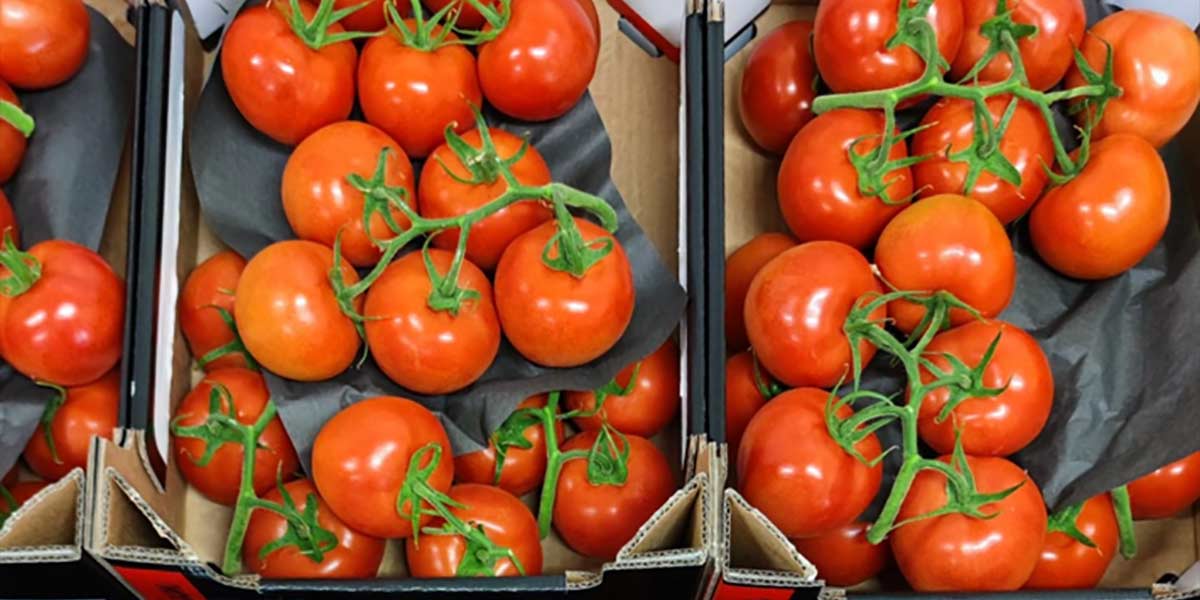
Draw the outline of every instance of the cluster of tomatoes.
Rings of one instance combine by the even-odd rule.
[[[792,21],[768,35],[753,49],[742,76],[740,106],[744,128],[761,148],[783,155],[777,183],[779,207],[791,234],[767,233],[754,238],[727,258],[727,337],[733,356],[727,361],[727,432],[741,493],[787,534],[830,584],[848,586],[872,578],[893,559],[916,591],[1095,587],[1116,553],[1133,547],[1128,519],[1173,516],[1200,498],[1196,455],[1049,517],[1037,485],[1008,457],[1038,437],[1053,406],[1053,373],[1035,338],[997,317],[1009,304],[1016,282],[1016,262],[1007,227],[1029,227],[1035,250],[1050,267],[1071,278],[1106,279],[1123,273],[1143,259],[1162,237],[1170,215],[1170,188],[1159,149],[1184,127],[1200,101],[1200,42],[1188,26],[1160,14],[1133,10],[1114,13],[1086,31],[1082,0],[1044,2],[932,0],[821,0],[814,22]],[[874,432],[895,422],[901,424],[903,459],[893,487],[874,524],[858,521],[881,489],[883,451]],[[892,356],[907,378],[906,392],[895,398],[860,388],[861,371],[879,349]],[[1054,103],[1070,106],[1080,128],[1080,148],[1070,153],[1053,127]],[[924,104],[931,105],[910,132],[897,131],[898,112]],[[925,459],[919,442],[941,457]],[[819,97],[820,81],[833,93]]]

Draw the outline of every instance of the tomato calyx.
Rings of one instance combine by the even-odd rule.
[[[508,450],[514,448],[528,450],[533,448],[533,444],[525,436],[526,430],[542,423],[541,410],[536,408],[526,408],[514,411],[493,434],[491,440],[495,450],[495,463],[493,479],[493,485],[499,485]]]
[[[472,45],[479,45],[493,40],[500,35],[507,26],[511,18],[512,10],[511,5],[513,0],[500,0],[493,5],[489,5],[477,0],[463,0],[472,6],[483,18],[488,27],[477,31],[469,30],[456,30],[460,35],[464,35],[465,43]]]
[[[197,365],[200,369],[204,369],[209,365],[222,358],[229,355],[239,355],[248,369],[259,372],[259,366],[244,344],[238,331],[235,319],[229,311],[223,307],[216,305],[208,305],[204,308],[217,310],[222,320],[233,334],[233,339],[229,342],[211,350],[197,359]]]
[[[935,41],[932,56],[921,53],[922,47],[927,38],[926,32],[933,33],[932,25],[925,19],[934,4],[934,0],[921,0],[911,5],[907,0],[903,0],[899,3],[897,15],[897,31],[888,41],[885,47],[887,51],[891,51],[902,45],[908,46],[919,53],[929,66],[941,72],[949,70],[951,66],[937,50]]]
[[[1133,529],[1133,521],[1128,492],[1126,485],[1113,489],[1110,493],[1113,503],[1114,513],[1117,519],[1119,535],[1119,546],[1122,556],[1127,559],[1133,558],[1137,552],[1137,544]],[[1077,521],[1084,507],[1083,502],[1067,506],[1051,514],[1048,520],[1047,531],[1062,533],[1077,542],[1089,548],[1097,548],[1096,543],[1078,528]]]
[[[893,206],[906,204],[916,197],[920,189],[903,198],[891,198],[887,189],[895,182],[888,176],[896,170],[904,169],[928,159],[933,155],[908,156],[900,159],[891,159],[890,154],[892,147],[929,126],[921,126],[899,134],[893,134],[895,126],[894,112],[885,113],[885,133],[860,137],[851,142],[848,152],[848,158],[858,174],[858,189],[863,196],[877,198],[886,205]],[[857,149],[861,143],[874,138],[880,139],[880,144],[874,149],[860,154]]]
[[[947,153],[947,159],[952,162],[968,164],[963,186],[963,193],[968,193],[974,189],[980,177],[985,171],[1018,188],[1022,182],[1021,174],[1008,158],[1000,150],[1000,143],[1014,116],[1019,103],[1018,99],[1014,97],[1009,103],[999,122],[994,124],[990,112],[985,107],[981,108],[977,107],[973,114],[975,134],[970,145],[959,152]]]
[[[1007,0],[997,0],[995,15],[980,26],[980,33],[989,43],[988,47],[978,61],[958,83],[964,83],[970,81],[976,81],[980,72],[989,65],[996,56],[1014,46],[1020,39],[1036,35],[1038,28],[1034,25],[1016,23],[1013,19],[1013,11],[1007,7]],[[1023,69],[1019,76],[1023,84],[1028,85],[1028,78]]]
[[[6,122],[12,126],[26,138],[31,137],[35,129],[35,122],[33,118],[20,107],[13,103],[5,100],[0,100],[0,121]]]
[[[935,384],[944,381],[948,384],[949,396],[946,403],[935,417],[933,422],[942,424],[962,402],[971,398],[994,398],[1007,391],[1010,381],[998,388],[988,387],[984,382],[986,368],[991,362],[995,354],[1002,336],[1002,332],[998,332],[983,354],[978,366],[971,368],[956,356],[950,353],[940,353],[936,355],[947,361],[952,367],[948,372],[940,369],[932,362],[922,358],[922,366],[935,376]]]
[[[334,533],[321,527],[318,520],[318,500],[316,494],[310,492],[306,497],[305,509],[300,511],[284,485],[281,471],[277,470],[277,488],[282,498],[282,505],[258,498],[254,503],[255,507],[274,511],[284,518],[287,524],[287,529],[284,535],[263,546],[258,553],[261,561],[275,551],[288,546],[293,546],[303,555],[318,564],[323,562],[325,554],[334,551],[338,546],[338,538]]]
[[[515,154],[508,159],[502,159],[491,135],[490,129],[480,110],[473,103],[471,107],[475,117],[475,128],[480,138],[480,145],[477,149],[459,135],[456,129],[457,123],[451,123],[446,126],[444,135],[448,146],[471,175],[470,179],[460,177],[436,154],[434,158],[449,177],[461,184],[470,186],[491,184],[504,177],[509,184],[519,185],[515,178],[509,179],[506,174],[511,175],[511,168],[520,161],[528,151],[529,144],[526,139]]]
[[[11,235],[11,229],[5,231],[3,247],[0,251],[0,264],[9,270],[9,276],[0,281],[0,293],[11,298],[19,296],[29,290],[40,279],[42,272],[41,264],[33,255],[17,249]]]
[[[368,32],[348,31],[330,33],[331,26],[367,6],[370,2],[363,2],[357,5],[335,10],[333,0],[321,0],[318,9],[311,20],[306,20],[298,0],[290,0],[286,11],[281,4],[275,4],[281,10],[296,36],[315,52],[327,46],[351,40],[378,36],[383,32]]]
[[[589,483],[596,486],[607,485],[622,486],[628,481],[628,460],[631,451],[626,437],[606,424],[600,430],[595,442],[588,452],[588,461],[587,476]],[[620,438],[621,444],[617,445],[616,438]]]
[[[785,387],[764,373],[755,353],[751,351],[751,357],[752,373],[755,387],[760,395],[764,400],[769,400],[786,391]]]
[[[45,408],[39,422],[42,427],[44,437],[52,459],[57,464],[63,464],[57,452],[55,439],[52,430],[53,421],[58,412],[66,401],[67,391],[64,387],[49,382],[37,381],[37,385],[48,388],[56,392]]]
[[[431,52],[448,45],[463,44],[461,40],[448,38],[455,28],[460,11],[455,3],[448,3],[441,9],[426,19],[424,10],[419,0],[411,0],[414,26],[410,28],[406,21],[399,13],[394,2],[385,3],[387,20],[397,38],[407,47],[424,52]]]

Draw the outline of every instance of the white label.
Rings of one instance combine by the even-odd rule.
[[[1195,29],[1200,23],[1200,1],[1196,0],[1109,0],[1113,5],[1129,9],[1141,9],[1153,11],[1169,15],[1186,23],[1190,28]]]
[[[207,37],[227,25],[235,16],[245,0],[186,0],[199,34],[202,39]]]

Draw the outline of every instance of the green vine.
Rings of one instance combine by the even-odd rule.
[[[5,122],[9,124],[13,127],[26,138],[31,137],[35,129],[35,123],[34,119],[17,105],[11,102],[4,100],[0,100],[0,122]]]
[[[44,439],[53,461],[57,464],[63,464],[58,454],[55,440],[52,429],[53,422],[59,411],[66,401],[68,392],[64,387],[49,382],[37,381],[37,385],[53,390],[55,394],[47,404],[40,418],[39,424],[42,428]]]
[[[223,307],[215,305],[209,305],[205,307],[218,311],[221,318],[232,334],[233,339],[225,344],[213,349],[196,359],[198,366],[202,369],[206,369],[209,365],[222,358],[229,355],[237,355],[241,357],[248,369],[258,371],[260,367],[243,343],[235,320],[232,314]]]

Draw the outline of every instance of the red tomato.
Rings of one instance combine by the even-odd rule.
[[[543,558],[537,521],[528,507],[512,494],[494,486],[467,483],[454,486],[448,495],[463,507],[449,507],[450,512],[473,527],[480,527],[491,542],[513,552],[521,566],[520,571],[509,558],[498,559],[492,571],[496,577],[532,576],[541,575]],[[406,543],[406,558],[410,575],[419,578],[445,578],[458,576],[458,571],[468,549],[467,540],[461,535],[423,534],[418,538],[409,538]],[[445,522],[436,518],[428,527],[440,527]]]
[[[222,74],[230,96],[240,112],[255,129],[282,144],[295,145],[323,126],[347,119],[353,107],[355,92],[354,72],[358,54],[352,42],[342,41],[314,50],[294,32],[289,22],[289,2],[275,2],[244,9],[233,21],[226,32],[220,57]],[[300,2],[300,8],[306,20],[311,20],[316,11],[310,3]],[[335,23],[328,28],[329,35],[343,32],[342,25]]]
[[[1115,134],[1093,143],[1090,157],[1082,172],[1067,184],[1050,189],[1032,211],[1030,218],[1030,230],[1035,249],[1052,268],[1068,276],[1084,279],[1102,279],[1115,276],[1135,266],[1150,252],[1162,237],[1170,217],[1171,195],[1167,172],[1160,156],[1148,142],[1130,134]]]
[[[356,174],[370,181],[374,177],[382,151],[389,151],[385,180],[386,186],[402,188],[409,205],[414,204],[415,175],[407,155],[386,133],[368,124],[354,121],[344,121],[323,127],[305,139],[293,151],[284,169],[281,190],[284,212],[291,227],[298,237],[332,247],[340,234],[342,255],[353,265],[363,267],[374,265],[383,253],[370,238],[385,240],[395,236],[380,213],[372,215],[369,235],[364,226],[364,194],[347,181],[347,175]],[[392,208],[391,213],[398,227],[407,228],[410,222],[399,210]]]
[[[886,543],[872,544],[865,539],[870,523],[856,521],[819,536],[807,538],[795,538],[791,540],[797,550],[817,568],[817,574],[827,585],[846,587],[857,585],[878,575],[890,562],[890,550]]]
[[[431,52],[407,46],[396,32],[391,32],[371,40],[364,49],[358,69],[359,94],[366,120],[390,134],[411,157],[424,157],[444,142],[444,129],[452,123],[457,132],[461,133],[475,126],[471,105],[482,106],[483,98],[474,57],[466,47],[459,45],[445,45]],[[407,20],[410,30],[415,30],[415,21]],[[451,33],[449,39],[457,39]]]
[[[1007,6],[1015,23],[1036,26],[1036,34],[1018,40],[1020,55],[1031,87],[1045,91],[1060,81],[1073,62],[1074,51],[1084,34],[1086,14],[1081,0],[1008,0]],[[951,75],[954,80],[961,80],[982,58],[991,41],[980,33],[981,26],[996,15],[997,3],[993,0],[963,2],[965,20],[962,45],[952,64]],[[980,82],[998,82],[1007,80],[1012,75],[1012,61],[1006,53],[1000,52],[977,75]]]
[[[95,383],[66,389],[64,403],[57,409],[50,426],[50,434],[54,440],[54,453],[49,447],[43,425],[39,424],[26,446],[23,456],[30,469],[46,480],[56,480],[63,477],[75,468],[86,468],[92,436],[112,440],[113,430],[117,425],[120,396],[120,374],[114,369]]]
[[[22,505],[43,489],[49,486],[52,482],[34,481],[26,481],[15,483],[7,489],[16,503],[16,505],[10,504],[0,495],[0,522],[9,515],[7,514],[17,510]]]
[[[479,208],[503,195],[508,189],[507,181],[499,177],[491,182],[472,185],[459,180],[472,180],[473,175],[449,146],[442,143],[422,167],[417,207],[421,216],[432,219],[457,217]],[[467,245],[467,258],[489,272],[495,268],[508,245],[519,236],[552,218],[552,211],[541,201],[521,201],[508,206],[473,225],[470,229]],[[508,167],[521,185],[540,186],[551,183],[551,173],[543,158],[534,147],[528,145],[522,158]],[[488,133],[501,160],[511,159],[522,149],[524,139],[500,129],[489,128]],[[447,250],[455,250],[459,241],[459,231],[456,227],[434,237],[434,245]],[[463,140],[473,147],[480,148],[482,144],[479,130],[472,130],[463,135]]]
[[[795,135],[813,116],[811,106],[816,94],[815,86],[816,70],[810,48],[813,23],[807,19],[788,22],[777,28],[761,39],[752,50],[743,70],[740,87],[739,106],[741,121],[752,139],[762,148],[773,153],[782,153]]]
[[[212,390],[217,385],[224,386],[233,400],[234,414],[239,422],[248,425],[254,424],[261,415],[270,399],[270,393],[260,373],[240,368],[227,368],[212,371],[182,399],[174,414],[179,427],[201,426],[208,418]],[[187,481],[214,502],[229,505],[236,503],[240,485],[243,461],[243,447],[238,444],[226,443],[219,448],[206,467],[195,463],[205,454],[206,442],[200,439],[172,434],[174,461]],[[253,488],[256,494],[262,494],[275,485],[278,471],[287,481],[299,467],[297,455],[279,417],[275,417],[260,436],[260,447],[256,452]],[[222,413],[229,412],[229,400],[223,396],[220,404]]]
[[[1176,19],[1154,12],[1138,10],[1125,10],[1110,15],[1092,27],[1079,49],[1096,72],[1103,72],[1108,49],[1111,44],[1113,54],[1115,84],[1122,89],[1122,94],[1108,103],[1100,123],[1093,131],[1094,140],[1123,132],[1141,137],[1157,147],[1163,146],[1185,126],[1200,102],[1200,41],[1189,27]],[[1073,67],[1066,77],[1066,87],[1071,88],[1086,84],[1077,68]],[[1090,111],[1082,111],[1078,117],[1081,121],[1089,115]]]
[[[573,418],[573,424],[585,431],[597,431],[606,422],[620,432],[648,438],[663,430],[679,413],[680,403],[680,358],[679,349],[674,340],[668,339],[664,344],[646,358],[622,370],[615,378],[616,383],[623,389],[630,384],[636,370],[637,378],[630,393],[626,395],[608,395],[599,413],[592,416]],[[596,396],[594,391],[573,391],[566,394],[566,403],[570,410],[595,410]]]
[[[42,89],[56,86],[73,77],[82,67],[86,59],[90,37],[90,18],[82,0],[5,0],[0,9],[0,79],[22,89]]]
[[[769,400],[763,396],[756,380],[754,358],[752,352],[748,351],[733,355],[726,361],[725,400],[726,442],[728,446],[728,456],[737,457],[742,436],[751,419]],[[769,375],[758,368],[760,378],[767,384]]]
[[[726,258],[725,267],[725,323],[727,348],[731,350],[743,350],[749,346],[744,319],[744,308],[746,295],[754,276],[768,263],[774,258],[797,244],[796,240],[787,234],[777,233],[764,233],[756,236]]]
[[[414,454],[432,444],[440,447],[441,456],[428,479],[428,484],[438,492],[447,493],[453,479],[454,465],[449,440],[437,417],[418,403],[399,397],[381,396],[358,402],[340,411],[323,426],[314,442],[312,456],[313,479],[321,495],[336,515],[351,528],[376,537],[401,538],[412,535],[412,525],[408,516],[413,508],[409,501],[398,507],[397,500]],[[427,452],[421,468],[430,466],[434,456]],[[421,525],[428,525],[430,517],[422,514]]]
[[[1030,578],[1023,587],[1029,589],[1085,589],[1097,587],[1117,552],[1119,539],[1118,526],[1110,494],[1104,493],[1086,501],[1074,525],[1094,543],[1096,547],[1089,547],[1058,531],[1051,531],[1047,533],[1039,560]]]
[[[981,384],[990,389],[1006,389],[999,396],[967,398],[940,424],[935,421],[950,397],[950,388],[939,388],[925,396],[920,409],[919,428],[921,438],[937,452],[945,454],[953,451],[957,431],[961,431],[962,444],[967,454],[989,456],[1008,456],[1023,448],[1035,439],[1046,423],[1053,403],[1054,389],[1053,376],[1048,360],[1035,339],[1020,328],[1001,321],[973,321],[937,335],[927,347],[925,358],[945,373],[950,373],[950,363],[944,355],[954,355],[972,369],[977,367],[993,341],[1000,336],[996,351],[983,373]],[[922,381],[928,383],[936,379],[931,372],[922,369]]]
[[[924,73],[926,64],[911,47],[901,46],[888,50],[887,43],[896,34],[899,3],[894,0],[823,0],[818,7],[815,20],[813,44],[815,60],[823,79],[834,92],[849,92],[890,88],[914,81]],[[925,16],[936,32],[939,53],[948,61],[953,60],[958,52],[963,35],[963,8],[960,0],[935,0]],[[909,0],[909,6],[917,4],[917,0]]]
[[[486,449],[455,457],[455,475],[458,482],[464,483],[493,484],[517,496],[522,496],[538,488],[542,483],[547,465],[547,442],[543,425],[537,424],[525,428],[523,437],[531,446],[527,448],[512,447],[506,448],[500,479],[495,483],[496,443],[494,436]],[[518,405],[518,409],[546,407],[547,397],[544,393],[526,399]],[[562,440],[564,428],[561,421],[556,421],[557,440]]]
[[[842,449],[828,433],[825,417],[829,392],[814,388],[796,388],[783,393],[771,400],[752,418],[743,435],[737,458],[737,488],[751,505],[761,511],[788,537],[807,537],[823,534],[851,523],[866,509],[878,492],[882,478],[882,466],[869,467]],[[878,439],[873,434],[856,444],[855,449],[869,461],[882,453]],[[842,405],[837,415],[844,420],[854,413],[850,407]]]
[[[87,248],[65,240],[50,240],[35,245],[27,253],[41,265],[41,275],[28,290],[14,297],[0,296],[0,335],[5,358],[15,369],[33,379],[65,386],[76,386],[96,381],[115,366],[121,357],[124,329],[125,285],[101,256]],[[10,277],[11,272],[6,268],[0,268],[0,278]]]
[[[601,356],[614,346],[624,333],[632,317],[636,294],[630,263],[620,243],[601,227],[576,217],[575,222],[584,240],[589,243],[606,237],[614,240],[612,251],[578,279],[569,273],[552,269],[543,262],[543,252],[558,229],[556,223],[548,222],[522,235],[512,242],[502,257],[495,274],[495,297],[503,332],[518,352],[531,361],[548,367],[570,367],[585,364]],[[558,256],[556,247],[548,251],[553,259]]]
[[[914,521],[898,528],[891,535],[892,550],[902,573],[915,591],[1008,591],[1020,588],[1029,578],[1040,558],[1047,522],[1047,514],[1040,492],[1024,471],[1004,458],[967,456],[967,463],[980,493],[997,493],[1021,484],[1017,490],[1002,501],[985,505],[980,509],[986,514],[996,514],[992,519],[980,519],[960,514],[952,514]],[[931,470],[923,470],[917,475],[898,515],[897,522],[945,507],[947,500],[945,475]],[[951,458],[943,456],[940,460],[949,463]]]
[[[861,195],[858,183],[859,176],[848,155],[851,149],[861,155],[877,148],[885,126],[884,118],[881,113],[852,109],[840,109],[818,116],[795,136],[781,164],[777,182],[780,210],[791,232],[802,241],[831,240],[863,248],[871,245],[888,222],[904,208],[904,204],[886,204],[882,197]],[[907,202],[912,191],[912,177],[909,167],[892,170],[885,177],[887,197],[893,202]],[[906,144],[898,140],[889,151],[889,161],[907,158]]]
[[[511,17],[503,30],[491,41],[480,46],[478,57],[479,80],[485,97],[494,106],[507,115],[526,121],[544,121],[564,115],[577,103],[586,91],[595,72],[599,49],[599,39],[587,12],[576,0],[513,0]]]
[[[459,14],[456,23],[457,28],[476,30],[482,28],[486,21],[476,8],[469,2],[465,0],[422,0],[423,4],[432,12],[439,11],[447,5],[453,3],[458,4]],[[496,0],[480,0],[479,4],[498,9]]]
[[[1182,512],[1200,499],[1200,451],[1160,468],[1139,478],[1128,485],[1133,517],[1138,520],[1167,518]]]
[[[850,311],[862,295],[882,291],[868,262],[858,251],[842,243],[821,241],[805,243],[781,254],[761,269],[752,282],[745,301],[745,321],[750,342],[762,366],[772,375],[785,384],[794,387],[810,386],[831,387],[848,374],[851,366],[851,348],[842,328]],[[864,339],[859,345],[863,366],[874,356],[875,347]],[[870,315],[881,322],[886,316],[886,309],[882,307]]]
[[[434,395],[457,391],[477,381],[494,361],[500,345],[500,325],[496,315],[491,286],[483,272],[468,261],[463,262],[458,281],[459,287],[477,292],[480,297],[463,302],[457,315],[447,311],[436,311],[429,306],[429,297],[433,288],[421,251],[414,251],[393,262],[369,289],[364,307],[366,339],[375,361],[388,377],[401,386],[421,394]],[[449,273],[453,257],[451,252],[430,248],[429,258],[440,275]]]
[[[317,381],[331,378],[347,369],[357,356],[360,340],[353,322],[341,312],[329,279],[334,259],[332,249],[313,242],[290,240],[273,243],[251,259],[244,270],[236,291],[235,312],[238,316],[239,332],[247,349],[262,366],[283,377],[303,381]],[[357,283],[359,277],[344,258],[339,266],[347,286]],[[354,301],[355,310],[361,310],[361,297]]]
[[[0,119],[0,184],[7,183],[13,176],[22,162],[27,146],[27,141],[24,135],[6,121]],[[6,101],[20,107],[21,103],[13,90],[0,78],[0,101]]]
[[[969,167],[967,162],[950,160],[949,155],[968,150],[975,136],[973,101],[956,98],[943,98],[927,113],[921,124],[932,126],[913,136],[912,151],[914,155],[931,155],[928,159],[912,167],[914,185],[924,197],[942,194],[965,194],[983,203],[1005,225],[1023,215],[1041,195],[1048,179],[1042,165],[1052,165],[1055,161],[1053,144],[1045,121],[1036,107],[1026,102],[1019,102],[1011,121],[999,143],[997,151],[1015,167],[1022,185],[1015,186],[986,170],[982,172],[971,190],[964,190]],[[993,96],[986,103],[994,125],[998,126],[1010,103],[1011,97]]]
[[[0,242],[2,242],[5,234],[9,234],[14,244],[19,247],[20,242],[19,227],[10,202],[2,190],[0,190]]]
[[[1015,259],[1010,241],[1003,226],[984,205],[975,200],[953,194],[944,194],[921,200],[908,207],[890,222],[880,236],[875,255],[876,264],[884,280],[899,290],[926,291],[946,290],[987,317],[995,317],[1009,304],[1015,285]],[[911,332],[924,316],[924,307],[899,299],[888,306],[888,314],[902,331]],[[966,310],[953,309],[949,319],[955,326],[974,319]]]
[[[246,262],[239,254],[227,250],[214,255],[199,265],[189,274],[180,293],[179,306],[180,327],[194,357],[201,358],[210,352],[234,341],[234,333],[225,322],[216,306],[234,315],[235,292]],[[238,352],[221,357],[205,366],[205,370],[225,367],[248,366],[246,358]]]
[[[553,513],[553,523],[562,540],[578,553],[591,558],[611,560],[647,520],[675,491],[675,477],[663,453],[651,442],[640,436],[626,436],[629,451],[627,481],[622,485],[594,485],[589,481],[587,460],[578,459],[565,462],[557,487],[557,495]],[[597,438],[597,432],[585,432],[571,438],[563,446],[563,452],[591,449]],[[617,447],[623,451],[626,445],[617,439]]]
[[[411,11],[411,0],[333,0],[334,9],[342,9],[361,5],[364,7],[344,18],[340,23],[346,30],[373,32],[383,30],[388,24],[385,12],[385,4],[393,4],[401,16],[407,17]]]
[[[295,545],[287,545],[260,557],[261,551],[268,545],[286,536],[289,531],[289,524],[282,516],[271,510],[257,510],[252,513],[242,552],[243,560],[248,570],[269,579],[361,579],[375,577],[384,556],[385,541],[353,530],[340,520],[320,497],[312,483],[304,478],[285,484],[284,489],[300,513],[305,512],[310,494],[317,500],[317,522],[320,527],[332,533],[337,540],[337,547],[325,554],[319,563],[301,553]],[[262,498],[267,501],[283,504],[283,496],[276,487]]]
[[[0,481],[0,486],[6,487],[10,487],[17,483],[19,476],[19,469],[17,465],[14,465],[4,477]]]

